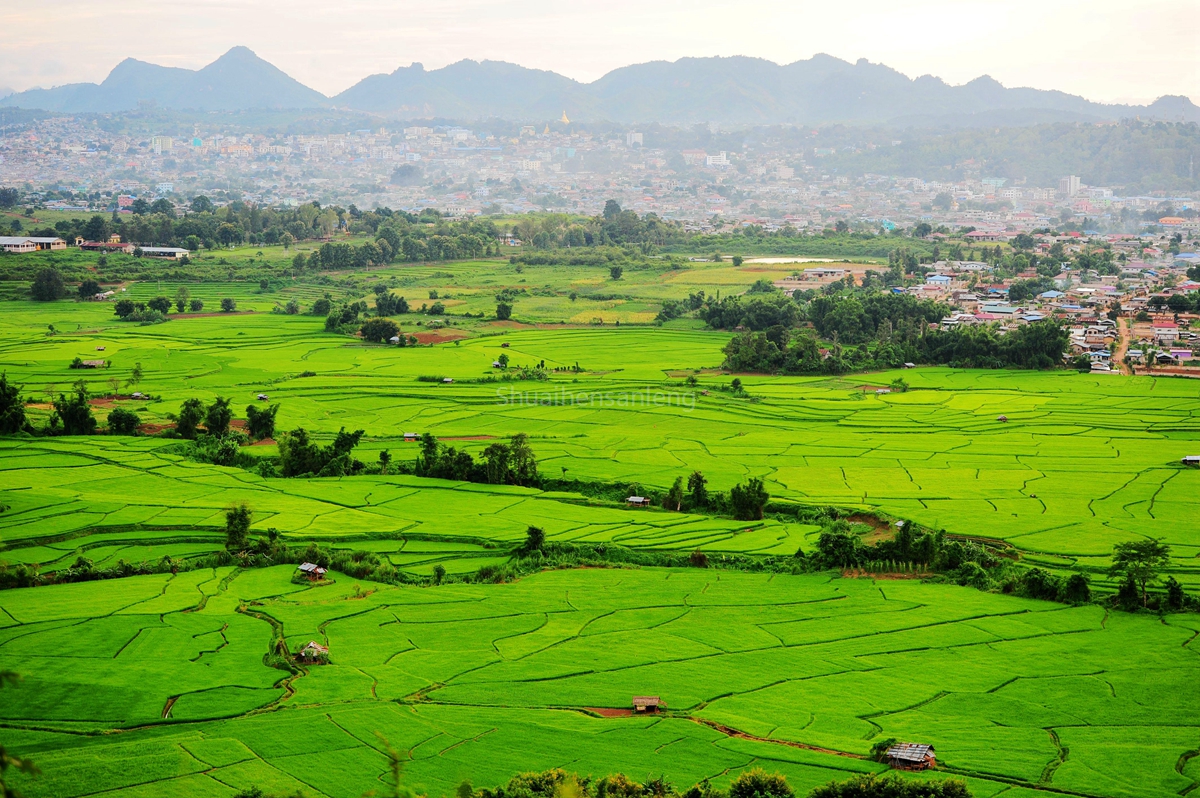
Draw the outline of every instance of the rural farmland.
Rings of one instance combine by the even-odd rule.
[[[23,676],[0,693],[0,741],[36,762],[40,777],[16,776],[25,796],[236,796],[242,791],[354,798],[387,784],[388,748],[398,752],[404,787],[431,797],[502,784],[519,772],[549,770],[725,787],[755,767],[783,774],[799,795],[830,781],[888,770],[871,749],[889,738],[936,745],[935,779],[962,778],[975,796],[1125,798],[1188,794],[1200,781],[1200,693],[1196,681],[1200,613],[1167,610],[1170,591],[1200,592],[1200,472],[1180,462],[1200,452],[1200,384],[1188,379],[942,365],[808,376],[730,371],[723,351],[734,335],[686,317],[654,325],[665,298],[738,293],[791,272],[785,265],[698,263],[630,270],[620,298],[585,299],[608,271],[484,260],[383,268],[333,281],[294,278],[268,290],[248,281],[128,281],[123,293],[140,302],[186,290],[212,309],[233,298],[230,312],[172,312],[162,324],[119,320],[110,301],[6,302],[0,318],[0,372],[19,389],[30,430],[0,438],[0,669]],[[312,304],[374,301],[378,281],[445,311],[394,315],[404,347],[330,329]],[[1170,547],[1131,607],[1118,605],[1126,574],[1113,569],[1114,546],[1150,539]],[[98,419],[96,434],[34,434],[61,419],[72,396]],[[189,402],[207,411],[227,399],[231,417],[184,436]],[[527,282],[510,319],[493,319],[497,292]],[[112,433],[117,408],[137,415],[129,434]],[[273,408],[271,434],[252,435],[259,409]],[[536,480],[519,474],[516,451],[536,457]],[[633,709],[637,696],[661,700],[651,713]],[[290,472],[299,450],[320,463]],[[272,312],[294,298],[303,312]]]

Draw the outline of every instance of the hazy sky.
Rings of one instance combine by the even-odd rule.
[[[652,60],[711,55],[750,55],[786,63],[824,52],[852,61],[862,58],[887,64],[912,77],[931,73],[957,85],[986,73],[1008,86],[1059,89],[1101,101],[1147,101],[1163,94],[1185,94],[1200,103],[1200,0],[858,0],[853,3],[801,0],[604,0],[600,2],[524,0],[143,0],[0,0],[0,28],[7,32],[0,50],[0,86],[19,89],[101,79],[125,56],[166,65],[198,68],[236,44],[246,45],[300,81],[329,95],[343,90],[362,77],[419,61],[430,70],[465,58],[505,60],[590,82],[614,67]]]

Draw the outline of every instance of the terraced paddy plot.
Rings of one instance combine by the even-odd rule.
[[[47,338],[18,313],[0,319],[12,331],[0,349],[0,367],[35,396],[79,376],[65,368],[71,358],[103,344],[114,366],[102,375],[85,374],[101,392],[108,374],[122,378],[140,361],[150,401],[120,402],[161,423],[190,396],[233,395],[237,409],[263,391],[280,404],[279,428],[303,426],[326,439],[342,426],[368,430],[358,456],[370,461],[384,448],[402,460],[416,457],[402,433],[428,431],[476,454],[496,438],[528,432],[545,474],[576,479],[630,482],[665,490],[676,477],[701,469],[714,489],[725,489],[749,476],[762,477],[773,497],[811,503],[873,508],[953,533],[1004,539],[1026,552],[1064,564],[1101,565],[1114,543],[1140,536],[1165,537],[1174,548],[1179,579],[1200,586],[1200,541],[1194,533],[1200,472],[1179,466],[1179,459],[1200,447],[1200,385],[1183,379],[923,369],[838,379],[742,376],[752,400],[719,390],[731,377],[702,370],[720,362],[725,333],[661,329],[524,330],[405,350],[356,344],[316,331],[312,318],[262,315],[181,320],[146,328],[105,321],[93,333],[82,322],[99,323],[94,306],[61,304],[52,311],[79,316],[80,333]],[[399,488],[381,488],[383,501],[367,502],[348,481],[325,487],[260,485],[248,475],[147,455],[162,442],[89,440],[76,443],[30,442],[6,453],[2,479],[29,492],[38,508],[105,480],[106,496],[88,495],[69,518],[53,510],[22,511],[20,500],[0,520],[0,534],[10,540],[115,523],[119,512],[139,524],[143,474],[190,483],[150,495],[164,502],[153,522],[164,527],[212,525],[216,510],[247,489],[298,494],[308,501],[271,508],[271,524],[292,534],[397,530],[403,525],[378,522],[380,514],[435,528],[419,496],[401,500]],[[490,364],[503,352],[517,365],[583,366],[584,373],[553,373],[546,382],[478,383],[497,374]],[[901,376],[913,386],[907,393],[875,394],[873,387]],[[419,382],[427,374],[450,376],[453,384]],[[699,369],[697,386],[682,380]],[[203,512],[192,499],[206,494]]]
[[[880,767],[861,758],[874,741],[892,736],[934,742],[945,770],[970,778],[977,795],[992,796],[1016,786],[1074,795],[1157,796],[1186,792],[1196,779],[1177,767],[1200,738],[1195,616],[1172,616],[1167,622],[912,582],[755,575],[701,570],[550,571],[506,586],[387,587],[345,578],[323,588],[292,585],[289,567],[246,571],[222,570],[0,592],[0,666],[25,669],[27,680],[0,705],[6,743],[35,757],[47,776],[22,785],[30,795],[66,798],[113,790],[132,795],[226,795],[251,785],[341,797],[375,788],[385,767],[376,729],[405,755],[405,783],[434,795],[449,794],[464,777],[478,784],[500,783],[515,771],[562,766],[595,775],[615,770],[687,784],[707,777],[723,785],[748,766],[783,771],[798,789]],[[330,646],[331,663],[292,677],[263,663],[277,629],[293,650],[311,639]],[[669,708],[662,717],[602,717],[596,708],[628,708],[632,695],[660,694]]]

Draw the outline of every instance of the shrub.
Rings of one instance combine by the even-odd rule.
[[[234,312],[236,309],[236,301],[232,298],[225,298],[221,299],[220,306],[222,312]]]
[[[794,794],[790,786],[781,774],[768,774],[762,769],[756,768],[741,774],[730,784],[729,793],[729,798],[792,798]]]
[[[118,407],[111,411],[108,416],[107,421],[108,427],[110,434],[125,435],[130,435],[135,434],[141,422],[139,416],[135,413],[127,409]]]
[[[364,322],[360,329],[363,340],[376,343],[388,341],[399,334],[399,328],[396,323],[386,318],[375,317]]]
[[[190,312],[196,313],[202,311],[204,304],[202,300],[193,298],[189,301],[188,305]]]

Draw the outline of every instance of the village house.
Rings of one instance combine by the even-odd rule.
[[[657,696],[634,696],[632,700],[633,708],[636,713],[656,713],[661,710],[666,709],[666,702]]]

